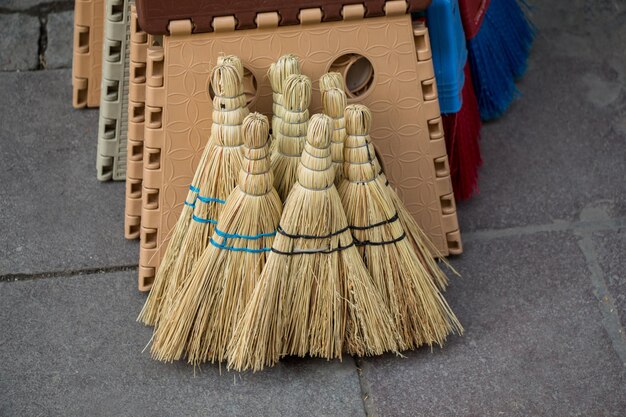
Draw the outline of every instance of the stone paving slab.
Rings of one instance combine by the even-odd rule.
[[[165,364],[151,360],[148,353],[141,353],[151,334],[151,329],[134,321],[146,297],[136,291],[135,272],[112,273],[0,283],[0,416],[199,416],[203,415],[230,416],[359,416],[364,414],[358,377],[353,360],[348,356],[343,362],[316,360],[288,360],[276,367],[256,374],[220,372],[218,366],[205,366],[194,376],[193,368],[182,363]]]
[[[462,233],[476,230],[551,223],[560,220],[575,220],[586,205],[597,200],[610,200],[614,207],[613,217],[626,216],[626,182],[624,178],[624,163],[626,155],[626,55],[620,46],[626,43],[623,4],[606,1],[597,2],[591,7],[582,0],[569,2],[531,1],[538,32],[526,74],[518,85],[522,95],[501,119],[484,125],[481,144],[484,162],[479,178],[480,194],[468,202],[458,205]]]
[[[465,327],[466,333],[463,337],[452,337],[443,349],[423,349],[408,354],[406,359],[387,356],[365,360],[362,369],[375,411],[381,416],[439,416],[622,416],[626,407],[626,384],[624,368],[602,324],[602,318],[577,237],[568,233],[540,233],[532,236],[477,242],[463,255],[454,261],[454,265],[464,277],[453,282],[446,296]]]
[[[73,11],[64,11],[66,12],[54,13],[49,14],[47,20],[47,45],[45,53],[45,66],[50,69],[61,68],[71,68],[72,64],[73,28]]]
[[[626,229],[620,229],[613,231],[595,232],[592,237],[598,256],[598,261],[604,273],[604,277],[609,291],[613,298],[622,326],[626,326]]]
[[[71,106],[71,72],[66,70],[20,73],[4,73],[0,75],[0,87],[3,97],[0,101],[0,208],[0,275],[13,274],[31,274],[137,264],[138,244],[123,238],[124,182],[103,183],[97,182],[95,169],[98,120],[98,110],[73,110]]]
[[[38,50],[39,46],[40,26],[39,19],[33,16],[14,13],[16,14],[0,14],[0,52],[0,71],[5,71],[28,70],[36,69],[39,63]]]

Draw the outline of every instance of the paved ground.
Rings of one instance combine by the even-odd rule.
[[[445,349],[411,351],[405,359],[389,356],[354,361],[288,360],[263,373],[233,374],[208,365],[197,375],[185,364],[166,365],[152,361],[143,351],[151,331],[134,321],[146,296],[136,291],[137,243],[123,240],[123,183],[98,183],[95,178],[96,111],[72,111],[69,70],[0,73],[0,309],[0,416],[170,415],[485,416],[622,416],[626,414],[626,195],[626,7],[617,1],[536,1],[535,19],[540,30],[527,75],[519,86],[524,95],[503,119],[485,126],[482,144],[485,164],[481,172],[481,194],[458,208],[465,240],[465,253],[451,261],[464,277],[454,281],[446,295],[465,326],[466,336],[451,338]]]

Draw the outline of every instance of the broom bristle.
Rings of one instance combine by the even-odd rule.
[[[202,172],[202,181],[197,184],[198,196],[192,207],[191,221],[187,222],[179,245],[168,249],[168,257],[169,272],[161,298],[160,315],[164,315],[170,302],[188,273],[195,260],[206,245],[216,219],[226,197],[236,185],[237,176],[242,162],[241,143],[242,145],[241,122],[249,112],[245,105],[245,97],[242,91],[241,75],[235,66],[228,64],[221,64],[214,68],[211,75],[211,82],[215,95],[213,102],[213,123],[208,144],[207,156],[197,168],[196,172]]]
[[[204,149],[182,209],[181,213],[173,230],[156,275],[153,285],[146,301],[139,315],[138,320],[147,325],[157,325],[161,313],[163,300],[167,298],[168,289],[176,262],[182,246],[184,237],[192,221],[193,213],[200,191],[198,187],[199,183],[206,183],[211,177],[212,173],[205,169],[209,155],[213,147],[214,133],[220,134],[220,124],[231,124],[244,116],[248,109],[243,109],[242,113],[237,111],[226,113],[221,113],[216,118],[214,109],[212,133]],[[218,66],[229,65],[235,68],[241,79],[243,75],[243,65],[240,59],[233,55],[222,55],[217,58]],[[218,100],[219,104],[232,105],[229,101],[241,99],[235,98],[222,104],[222,100]]]
[[[414,251],[399,220],[397,212],[389,195],[392,190],[380,181],[380,167],[368,134],[371,127],[371,112],[364,105],[350,105],[345,110],[347,136],[345,144],[346,153],[344,165],[345,169],[345,179],[338,190],[356,243],[374,281],[393,317],[402,337],[401,348],[406,349],[417,347],[425,343],[431,345],[435,343],[442,345],[448,334],[454,331],[461,332],[462,328],[447,303],[434,284],[436,277],[431,276]]]
[[[333,119],[333,130],[331,142],[331,151],[334,170],[335,168],[335,184],[338,186],[343,178],[343,155],[344,143],[346,135],[344,113],[347,103],[346,93],[341,89],[335,87],[331,87],[327,89],[322,89],[322,101],[324,113]],[[320,85],[323,83],[320,80]]]
[[[293,74],[284,81],[283,102],[283,116],[275,136],[276,144],[272,157],[272,168],[275,177],[274,185],[283,202],[286,198],[297,179],[297,170],[306,139],[309,114],[308,108],[311,100],[311,80],[305,75]]]
[[[329,117],[321,114],[312,116],[308,130],[307,142],[300,164],[298,179],[286,202],[272,249],[258,284],[229,345],[229,367],[239,370],[251,368],[255,371],[274,364],[283,355],[317,356],[329,359],[340,358],[344,349],[351,353],[362,355],[380,354],[386,350],[396,351],[399,336],[393,327],[393,322],[354,245],[339,196],[334,185],[334,174],[330,149],[331,121]]]
[[[499,117],[508,107],[514,98],[519,95],[515,82],[525,71],[530,50],[535,34],[534,28],[528,19],[516,0],[495,0],[490,2],[481,26],[477,34],[468,41],[469,58],[474,79],[474,83],[482,120],[489,120]]]
[[[243,121],[244,149],[244,164],[240,173],[238,185],[228,197],[209,245],[195,264],[188,280],[184,282],[174,300],[166,318],[162,319],[155,336],[161,347],[158,352],[157,359],[168,361],[179,359],[186,353],[189,362],[195,365],[205,361],[225,361],[227,344],[260,275],[273,240],[282,209],[280,198],[273,188],[273,179],[270,167],[268,142],[269,126],[267,118],[259,113],[252,113]]]
[[[176,255],[180,249],[185,234],[192,220],[193,208],[196,202],[198,195],[198,190],[199,178],[204,177],[203,172],[197,170],[194,176],[180,215],[174,228],[166,250],[145,303],[139,315],[137,320],[146,325],[152,326],[156,325],[160,316],[163,298],[166,292],[167,285],[176,259]],[[211,146],[208,143],[204,150],[200,161],[200,165],[204,166]]]
[[[439,267],[437,260],[438,258],[453,274],[458,275],[458,274],[423,231],[407,208],[395,189],[388,182],[378,158],[374,158],[373,163],[379,173],[377,181],[384,185],[388,188],[388,195],[398,215],[399,220],[406,235],[421,263],[428,270],[428,275],[432,277],[435,284],[439,289],[444,290],[448,284],[448,279],[445,273]],[[353,160],[359,157],[359,149],[346,148],[344,145],[344,160]],[[369,135],[369,128],[359,127],[356,134]]]

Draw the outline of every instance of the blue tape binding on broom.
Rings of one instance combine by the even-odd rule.
[[[217,199],[219,198],[207,197],[199,195],[196,198],[202,202],[207,203],[212,202],[216,202],[221,204],[225,204],[225,200]],[[192,185],[189,185],[189,190],[197,193],[201,193],[199,188]]]
[[[490,120],[501,116],[515,98],[520,94],[514,82],[525,73],[530,50],[535,34],[535,29],[517,0],[491,0],[478,33],[468,41],[469,56],[475,90],[478,100],[482,120]],[[523,0],[518,0],[524,5]]]
[[[199,223],[207,224],[208,223],[216,225],[217,223],[217,221],[212,219],[207,219],[201,218],[193,214],[192,217],[193,220]]]
[[[248,235],[232,234],[224,232],[216,228],[214,230],[217,235],[226,239],[231,238],[237,238],[242,239],[255,240],[259,239],[263,237],[269,237],[274,236],[276,235],[276,231],[271,232],[267,233],[262,233],[255,235]]]
[[[195,195],[194,200],[192,203],[187,202],[186,199],[183,204],[192,208],[195,208],[195,202],[197,198]],[[200,192],[199,188],[192,185],[190,185],[189,188],[190,191],[198,193]]]
[[[255,249],[242,247],[238,247],[228,246],[225,244],[220,244],[216,242],[211,238],[210,239],[210,243],[214,246],[220,249],[221,249],[238,252],[259,253],[267,252],[271,250],[271,248],[263,248]]]
[[[225,204],[226,202],[227,201],[216,198],[210,197],[206,197],[199,195],[197,196],[196,196],[193,203],[190,203],[186,201],[184,203],[185,205],[190,207],[195,208],[195,200],[199,200],[204,203],[208,203],[215,202],[221,204]],[[201,192],[199,188],[192,185],[190,185],[189,188],[190,191],[198,193]]]
[[[226,203],[225,200],[217,199],[219,198],[208,197],[200,196],[200,195],[196,198],[199,200],[204,203],[217,202],[215,203],[224,204]]]

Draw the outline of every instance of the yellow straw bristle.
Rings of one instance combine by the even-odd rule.
[[[369,135],[371,124],[371,112],[364,105],[349,105],[345,112],[347,136],[345,143],[345,179],[338,189],[353,235],[374,282],[389,309],[402,336],[401,349],[409,349],[423,345],[443,344],[448,334],[453,332],[462,333],[461,325],[435,284],[438,277],[432,275],[429,267],[420,260],[429,253],[417,255],[400,221],[391,195],[394,191],[385,184]],[[437,274],[445,275],[439,268]]]
[[[207,168],[207,159],[212,149],[213,133],[204,149],[182,209],[181,213],[172,231],[166,250],[159,267],[153,285],[146,301],[139,315],[138,320],[147,325],[157,325],[160,316],[162,305],[179,252],[185,235],[192,220],[195,203],[198,197],[198,184],[208,182],[211,174]],[[247,109],[241,112],[221,113],[216,115],[214,107],[213,118],[213,126],[217,126],[222,123],[230,124],[232,119],[238,120]],[[223,55],[218,58],[218,65],[230,65],[235,67],[241,78],[243,72],[243,66],[239,58],[231,55]],[[222,105],[221,100],[214,100],[214,104]]]
[[[189,362],[195,365],[205,361],[220,362],[226,359],[226,348],[236,324],[243,312],[262,270],[274,238],[275,232],[282,210],[282,203],[274,188],[270,166],[268,141],[269,125],[267,118],[259,113],[252,113],[243,120],[244,147],[244,162],[239,178],[239,184],[228,197],[209,245],[196,263],[190,275],[175,297],[171,308],[156,330],[155,339],[161,346],[154,356],[158,359],[168,361],[179,359],[186,354]]]
[[[338,193],[335,188],[330,146],[332,126],[329,116],[319,114],[312,117],[308,129],[307,141],[298,171],[298,180],[287,199],[270,255],[249,303],[236,329],[228,349],[229,367],[239,370],[249,369],[258,370],[274,364],[284,355],[315,356],[329,359],[341,357],[344,351],[359,355],[372,355],[396,350],[399,336],[393,327],[393,320],[374,286],[352,239]]]
[[[191,192],[176,225],[155,280],[155,284],[141,313],[140,319],[156,326],[168,305],[199,253],[207,244],[213,225],[206,222],[215,220],[222,205],[218,201],[226,198],[236,184],[237,178],[242,161],[241,144],[242,144],[241,123],[243,119],[249,112],[245,105],[245,97],[242,92],[242,79],[238,68],[228,63],[224,63],[214,68],[211,75],[211,82],[214,92],[211,134],[190,188]]]

